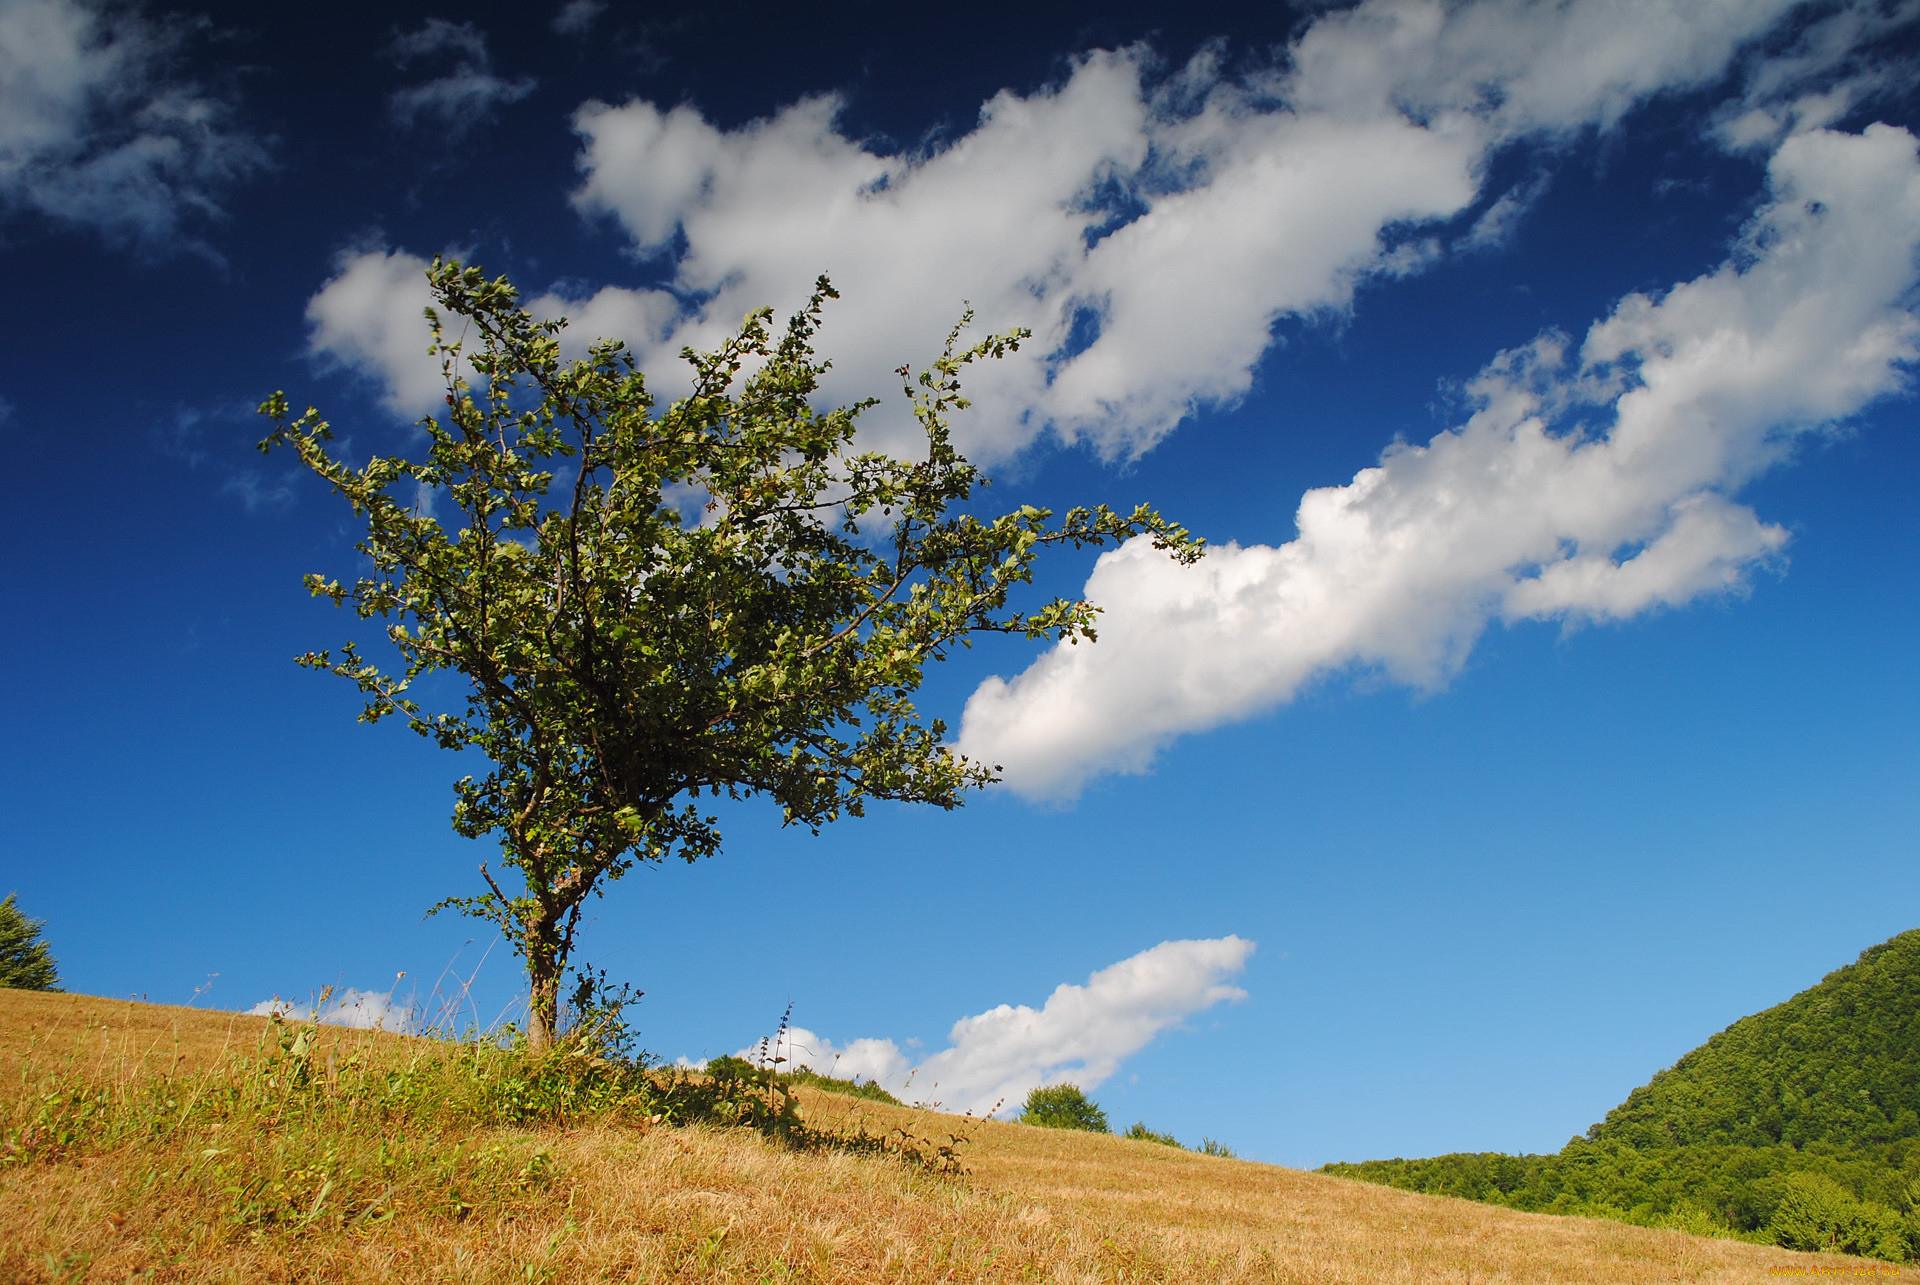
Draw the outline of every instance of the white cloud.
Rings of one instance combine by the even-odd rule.
[[[396,121],[410,129],[428,117],[455,138],[490,116],[495,108],[520,101],[532,92],[537,83],[532,77],[509,81],[495,74],[484,36],[471,22],[456,24],[440,18],[430,18],[417,30],[397,35],[387,49],[398,65],[405,66],[418,59],[446,60],[453,64],[447,73],[421,84],[397,91],[389,97],[389,110]]]
[[[0,0],[0,204],[99,232],[111,243],[157,254],[187,248],[210,254],[187,230],[195,222],[220,215],[219,198],[227,186],[266,164],[263,145],[231,124],[231,104],[170,71],[189,27],[144,19],[134,12],[71,0]]]
[[[276,998],[258,1003],[247,1011],[250,1015],[268,1015],[276,1013],[295,1021],[312,1021],[341,1027],[408,1033],[414,1029],[415,1015],[411,1007],[394,1003],[392,992],[375,992],[347,988],[324,995],[320,1002],[304,1004]]]
[[[1113,1075],[1121,1062],[1185,1019],[1225,1001],[1245,998],[1246,993],[1226,980],[1241,971],[1256,945],[1233,935],[1218,939],[1168,941],[1092,974],[1085,985],[1060,984],[1040,1009],[1006,1004],[956,1022],[949,1032],[949,1047],[916,1063],[890,1039],[858,1039],[841,1048],[813,1031],[791,1027],[777,1052],[789,1062],[842,1078],[873,1080],[910,1101],[934,1103],[951,1112],[1015,1111],[1034,1086],[1072,1082],[1091,1092]],[[750,1046],[738,1055],[753,1059],[760,1049]]]
[[[368,377],[380,390],[382,403],[399,418],[414,419],[444,407],[445,383],[440,357],[429,353],[430,332],[422,314],[434,302],[425,276],[429,260],[405,251],[383,248],[347,250],[336,257],[334,274],[310,300],[306,312],[309,353],[323,362]],[[524,303],[537,316],[569,318],[570,326],[562,335],[563,350],[577,356],[593,338],[604,335],[630,336],[635,343],[657,342],[679,316],[679,302],[668,292],[607,287],[583,298],[549,292]],[[448,314],[449,338],[460,338],[461,319]]]
[[[1778,553],[1788,537],[1732,498],[1742,485],[1789,453],[1797,441],[1906,386],[1905,366],[1920,356],[1920,322],[1908,312],[1920,243],[1920,165],[1907,132],[1878,124],[1858,136],[1817,130],[1788,138],[1771,161],[1772,196],[1726,264],[1657,298],[1631,294],[1590,331],[1576,354],[1554,335],[1496,359],[1472,386],[1477,413],[1422,446],[1395,446],[1346,485],[1309,491],[1298,506],[1298,538],[1281,547],[1228,545],[1184,569],[1137,541],[1101,557],[1084,593],[1103,608],[1098,645],[1057,646],[1011,682],[989,678],[968,701],[959,748],[1005,768],[1011,787],[1032,796],[1070,794],[1097,772],[1143,770],[1174,736],[1260,713],[1288,699],[1313,676],[1346,668],[1370,669],[1420,689],[1446,683],[1490,621],[1620,619],[1740,586],[1750,569]]]
[[[1718,111],[1720,139],[1731,148],[1771,147],[1788,132],[1826,127],[1861,105],[1909,94],[1920,66],[1910,28],[1920,20],[1920,0],[1892,0],[1878,4],[1847,4],[1809,15],[1790,43],[1756,61],[1747,78],[1745,92]]]
[[[1210,53],[1154,87],[1151,52],[1141,48],[1084,56],[1061,86],[1026,96],[1003,92],[984,105],[976,128],[946,146],[886,156],[839,132],[837,97],[812,98],[736,131],[717,130],[689,106],[585,104],[575,118],[584,142],[579,208],[616,217],[642,252],[670,258],[677,288],[706,302],[697,315],[645,351],[711,346],[752,306],[798,304],[817,272],[830,271],[846,296],[824,335],[836,365],[825,392],[841,401],[891,389],[891,369],[931,354],[966,299],[988,329],[1029,326],[1037,339],[1020,358],[974,376],[975,411],[956,426],[961,447],[984,462],[1012,454],[1048,430],[1122,456],[1149,447],[1199,405],[1230,405],[1247,391],[1276,319],[1345,310],[1366,278],[1417,270],[1443,249],[1434,234],[1475,205],[1492,151],[1514,139],[1609,126],[1650,95],[1714,83],[1793,6],[1792,0],[1698,2],[1371,0],[1315,19],[1274,71],[1238,80],[1221,76]],[[869,439],[899,446],[910,427],[900,406],[870,418]],[[1464,242],[1485,245],[1519,210],[1511,201]],[[1838,39],[1809,61],[1828,66],[1849,52]]]
[[[1651,95],[1709,84],[1723,77],[1741,51],[1801,5],[1800,0],[1574,0],[1483,0],[1451,5],[1434,0],[1368,0],[1356,7],[1323,15],[1304,32],[1293,48],[1293,65],[1279,88],[1296,108],[1350,116],[1372,115],[1392,107],[1420,120],[1480,119],[1496,138],[1610,126]]]
[[[422,314],[433,302],[426,278],[427,260],[403,251],[370,250],[344,252],[336,261],[336,274],[309,302],[305,315],[309,325],[309,349],[314,355],[373,378],[382,387],[384,404],[400,417],[415,418],[443,405],[445,390],[439,358],[429,355],[430,332]]]
[[[1146,47],[1083,55],[1061,84],[1025,96],[1005,90],[984,104],[976,127],[951,142],[889,155],[841,132],[839,97],[812,97],[737,130],[717,129],[692,106],[585,103],[574,119],[583,142],[578,208],[618,220],[640,254],[667,261],[672,291],[608,287],[585,300],[537,300],[541,309],[573,313],[577,342],[605,332],[629,340],[663,394],[684,387],[681,347],[713,348],[753,307],[797,307],[820,271],[830,272],[846,298],[831,309],[821,343],[833,362],[822,395],[840,402],[892,392],[896,366],[928,361],[969,299],[984,331],[1028,326],[1036,336],[1020,355],[970,376],[974,409],[955,423],[957,444],[987,465],[1013,456],[1049,432],[1118,456],[1146,450],[1198,406],[1231,405],[1248,391],[1277,319],[1341,313],[1365,280],[1417,271],[1453,247],[1473,250],[1508,236],[1539,184],[1486,203],[1487,160],[1512,140],[1608,126],[1648,96],[1710,84],[1741,68],[1757,105],[1857,56],[1848,39],[1884,29],[1860,22],[1785,51],[1795,70],[1785,78],[1749,52],[1792,6],[1789,0],[1473,0],[1373,0],[1315,19],[1273,70],[1237,79],[1221,74],[1211,53],[1164,77]],[[339,333],[344,360],[385,376],[408,363],[392,356],[399,332]],[[897,396],[862,421],[869,446],[910,449],[917,432]],[[1453,226],[1485,202],[1472,228]]]
[[[1460,240],[1459,247],[1464,250],[1495,250],[1506,244],[1534,205],[1544,194],[1549,184],[1549,175],[1539,172],[1530,179],[1507,190],[1480,214],[1465,237]]]
[[[1020,357],[974,375],[955,439],[983,463],[1012,456],[1050,430],[1118,456],[1148,448],[1198,405],[1229,405],[1248,390],[1277,318],[1344,311],[1360,283],[1506,238],[1539,183],[1486,200],[1487,160],[1509,141],[1609,126],[1649,95],[1738,80],[1725,110],[1704,123],[1729,145],[1784,138],[1771,166],[1775,197],[1729,264],[1656,300],[1631,296],[1570,355],[1551,337],[1494,361],[1473,387],[1481,405],[1468,422],[1300,502],[1298,539],[1280,548],[1227,546],[1185,571],[1136,544],[1103,557],[1085,592],[1105,609],[1098,646],[1057,648],[1012,682],[990,679],[969,701],[960,744],[1029,794],[1069,794],[1094,773],[1142,770],[1172,737],[1273,708],[1318,674],[1360,667],[1424,689],[1448,682],[1490,621],[1616,619],[1738,588],[1787,538],[1731,497],[1801,436],[1897,388],[1912,345],[1911,138],[1881,126],[1852,137],[1817,128],[1892,76],[1870,49],[1920,6],[1841,5],[1782,37],[1787,2],[1370,0],[1314,20],[1271,74],[1228,80],[1206,56],[1154,86],[1145,49],[1086,55],[1058,87],[990,99],[973,130],[944,146],[887,156],[840,132],[836,97],[813,98],[738,130],[718,130],[691,107],[583,105],[580,209],[614,216],[642,253],[667,259],[672,290],[605,289],[584,299],[540,298],[533,307],[577,316],[576,341],[603,332],[629,339],[664,394],[675,391],[680,346],[712,347],[754,305],[795,306],[824,268],[848,295],[828,318],[826,397],[841,402],[892,388],[892,368],[932,353],[965,298],[988,329],[1031,326],[1037,338]],[[408,330],[423,294],[399,253],[349,260],[313,304],[315,349],[385,378],[395,408],[432,406],[439,379]],[[903,449],[913,431],[897,401],[863,420],[867,445]]]

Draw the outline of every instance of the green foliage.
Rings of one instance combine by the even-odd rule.
[[[0,987],[28,990],[55,991],[60,990],[56,962],[47,943],[40,936],[44,921],[29,918],[17,908],[15,893],[9,893],[0,903]]]
[[[756,1069],[752,1063],[744,1059],[729,1054],[709,1060],[702,1069],[704,1073],[716,1079],[729,1080],[743,1079],[752,1075]]]
[[[1074,1129],[1105,1133],[1111,1131],[1104,1110],[1088,1098],[1079,1087],[1069,1084],[1035,1087],[1025,1100],[1019,1122],[1040,1127]]]
[[[1833,1251],[1902,1261],[1910,1257],[1909,1224],[1890,1210],[1858,1199],[1833,1179],[1814,1173],[1797,1173],[1788,1178],[1770,1225],[1777,1243],[1786,1248],[1809,1251]]]
[[[1150,1142],[1173,1147],[1183,1147],[1173,1135],[1150,1130],[1143,1122],[1136,1122],[1123,1135],[1126,1139]]]
[[[1817,1141],[1856,1147],[1920,1138],[1920,930],[1911,930],[1865,951],[1858,960],[1782,1004],[1734,1023],[1633,1093],[1588,1132],[1588,1138],[1643,1148],[1713,1144],[1804,1146]]]
[[[1635,1091],[1601,1122],[1554,1155],[1459,1154],[1325,1166],[1321,1171],[1424,1192],[1462,1197],[1526,1210],[1591,1215],[1903,1261],[1920,1253],[1920,955],[1920,930],[1900,934],[1781,1005],[1740,1020]]]
[[[1216,1157],[1232,1159],[1237,1158],[1235,1152],[1229,1147],[1209,1137],[1205,1137],[1197,1150],[1202,1154]]]
[[[776,336],[763,309],[714,353],[688,353],[694,392],[660,411],[625,347],[603,339],[575,362],[561,360],[557,323],[524,312],[512,284],[451,261],[430,268],[434,349],[444,361],[447,411],[423,422],[425,457],[376,456],[358,470],[330,454],[331,430],[313,409],[294,419],[280,393],[260,408],[277,426],[261,448],[289,447],[367,522],[360,548],[372,571],[351,584],[309,575],[308,590],[386,628],[399,665],[383,670],[351,644],[300,661],[352,681],[365,696],[364,722],[396,716],[446,749],[479,749],[492,769],[458,783],[454,828],[468,837],[494,836],[525,890],[509,893],[483,864],[486,892],[440,903],[497,923],[528,965],[535,1041],[554,1038],[559,989],[586,899],[639,863],[716,854],[722,837],[703,800],[767,796],[789,823],[816,829],[879,798],[954,807],[997,771],[953,754],[939,720],[923,722],[912,701],[925,668],[981,632],[1057,640],[1092,639],[1096,608],[1061,598],[1027,612],[1008,606],[1045,547],[1098,547],[1143,533],[1184,561],[1200,556],[1199,543],[1144,505],[1125,515],[1100,507],[1054,515],[1030,505],[986,520],[960,510],[987,481],[950,444],[965,366],[1016,350],[1025,332],[994,336],[961,350],[956,326],[941,357],[905,389],[926,441],[916,460],[853,450],[856,419],[872,402],[820,412],[813,404],[823,370],[811,347],[830,284]],[[417,681],[448,669],[466,680],[464,708],[429,712],[413,698]]]

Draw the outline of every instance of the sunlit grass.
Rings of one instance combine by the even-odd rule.
[[[1593,1220],[1532,1215],[1107,1136],[951,1117],[803,1087],[798,1098],[812,1138],[961,1138],[962,1176],[836,1146],[794,1146],[769,1129],[670,1124],[628,1077],[539,1068],[507,1049],[75,997],[0,991],[0,1281],[303,1281],[873,1281],[1582,1282],[1757,1281],[1824,1260],[1762,1247]]]

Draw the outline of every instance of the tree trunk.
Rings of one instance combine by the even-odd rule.
[[[557,1038],[558,997],[562,966],[555,944],[549,941],[529,942],[527,961],[530,984],[528,1046],[534,1053],[543,1053],[553,1049]]]

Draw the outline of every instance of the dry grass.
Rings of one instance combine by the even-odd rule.
[[[210,1068],[234,1050],[252,1049],[267,1026],[267,1019],[242,1014],[57,993],[0,989],[0,1082],[16,1083],[29,1053],[37,1065],[68,1064],[90,1073],[124,1078],[166,1071]],[[345,1048],[370,1042],[367,1033],[335,1028],[321,1028],[322,1049]],[[407,1043],[402,1036],[377,1035],[370,1040],[385,1043]]]
[[[968,1134],[968,1179],[936,1178],[884,1160],[782,1150],[749,1131],[596,1123],[570,1129],[415,1129],[413,1196],[388,1202],[383,1222],[329,1215],[248,1224],[235,1218],[233,1191],[211,1176],[205,1137],[126,1140],[0,1167],[0,1281],[434,1281],[943,1282],[947,1281],[1204,1282],[1744,1282],[1852,1272],[1920,1282],[1920,1272],[1599,1221],[1528,1214],[1114,1138],[972,1121],[806,1092],[808,1119]],[[221,1014],[0,990],[0,1060],[11,1121],[55,1064],[86,1070],[97,1085],[171,1071],[180,1083],[220,1084],[258,1047],[263,1022]],[[341,1065],[418,1060],[425,1042],[334,1033]],[[296,1143],[292,1126],[267,1122],[248,1141],[262,1152]],[[334,1138],[336,1164],[397,1137]],[[541,1150],[552,1155],[551,1177],[527,1181],[519,1162]],[[434,1158],[434,1151],[506,1158],[489,1168]],[[444,1178],[462,1190],[464,1209],[443,1200]]]

